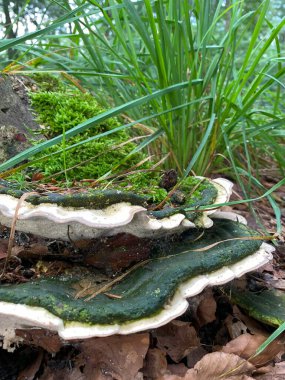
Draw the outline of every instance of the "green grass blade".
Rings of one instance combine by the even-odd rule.
[[[256,351],[254,355],[250,358],[253,358],[257,356],[265,350],[268,346],[270,344],[282,334],[285,330],[285,322],[277,328],[266,340]]]
[[[187,177],[193,168],[199,157],[203,149],[205,149],[206,143],[207,145],[208,140],[213,128],[215,120],[215,114],[212,114],[212,115],[207,128],[204,135],[198,148],[194,154],[183,174],[184,174],[184,177]]]

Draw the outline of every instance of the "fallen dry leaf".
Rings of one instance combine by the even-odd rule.
[[[234,339],[243,334],[247,333],[248,331],[247,327],[244,323],[243,321],[237,319],[231,315],[227,315],[229,316],[225,319],[224,324],[226,327],[229,333],[231,339]]]
[[[167,367],[168,372],[172,375],[176,375],[181,377],[185,376],[186,373],[188,369],[185,364],[181,363],[177,364],[169,364]]]
[[[14,246],[12,249],[12,254],[22,259],[33,259],[41,257],[46,255],[50,253],[47,246],[39,243],[35,243],[30,245],[28,246],[30,247],[18,246]]]
[[[196,377],[195,378],[189,373],[182,377],[174,375],[165,375],[159,379],[157,380],[204,380],[204,378]],[[236,376],[217,378],[216,377],[211,380],[221,380],[256,380],[252,377],[250,377],[246,375],[240,375]]]
[[[38,181],[44,178],[44,175],[42,173],[38,172],[37,173],[33,173],[31,180],[32,181]]]
[[[183,376],[183,377],[176,375],[168,374],[166,374],[164,375],[158,379],[156,380],[189,380],[187,379],[189,378],[185,377],[187,375]]]
[[[83,250],[84,256],[84,263],[88,265],[100,268],[106,272],[115,273],[136,263],[145,260],[149,258],[151,242],[150,239],[143,238],[139,238],[133,235],[125,233],[120,233],[115,236],[107,237],[100,239],[96,239],[93,241],[93,245],[89,246],[87,250]]]
[[[276,363],[274,367],[271,367],[267,374],[262,374],[261,376],[257,376],[256,379],[261,380],[284,380],[285,378],[285,362],[283,361],[284,362]]]
[[[62,346],[62,343],[57,333],[48,330],[42,329],[16,329],[16,336],[23,338],[23,343],[25,344],[43,348],[50,353],[55,353],[59,351]]]
[[[153,348],[148,350],[145,360],[145,364],[143,370],[144,375],[148,378],[155,379],[159,378],[167,372],[167,365],[166,354],[161,350],[157,348]]]
[[[242,335],[241,335],[228,343],[222,350],[223,352],[238,355],[245,359],[249,359],[255,353],[257,349],[268,337],[261,334],[257,334],[253,335],[247,333]],[[251,359],[249,361],[255,365],[259,366],[263,365],[273,359],[279,352],[284,350],[284,344],[281,344],[280,340],[276,339],[258,356]]]
[[[284,290],[285,290],[285,280],[283,279],[276,279],[278,280],[273,280],[271,284],[272,284],[272,285],[275,289]]]
[[[252,318],[242,313],[236,305],[234,305],[233,308],[233,313],[226,318],[224,323],[226,326],[230,335],[231,339],[233,339],[241,335],[246,333],[266,335],[266,332],[258,322]]]
[[[254,369],[254,366],[243,359],[236,355],[230,354],[226,354],[222,352],[215,352],[206,355],[195,365],[193,369],[189,370],[188,373],[193,375],[193,380],[203,379],[204,380],[213,380],[220,379],[223,374],[224,378],[234,379],[238,376],[244,375],[251,374]],[[190,376],[188,380],[192,380]]]
[[[255,376],[259,375],[263,375],[273,371],[273,364],[269,364],[269,365],[256,368],[255,372],[254,373]]]
[[[98,377],[92,377],[88,378],[83,374],[81,372],[79,368],[67,368],[61,369],[51,368],[47,366],[46,366],[43,374],[41,375],[40,379],[43,380],[92,380],[90,379],[102,380]],[[109,379],[112,380],[112,378]]]
[[[208,352],[202,347],[204,346],[199,346],[201,347],[197,347],[191,351],[192,352],[187,355],[187,364],[188,368],[193,368],[197,362],[201,360]]]
[[[85,341],[79,345],[79,349],[81,349],[81,358],[85,361],[85,365],[83,369],[83,373],[86,377],[88,379],[108,380],[113,378],[117,380],[134,380],[136,377],[139,371],[143,366],[143,362],[149,346],[149,334],[145,333],[137,334],[122,336],[112,336],[104,338],[93,338]]]
[[[183,322],[178,320],[174,320],[166,325],[161,327],[156,330],[155,335],[157,339],[157,347],[169,355],[173,361],[178,362],[183,358],[189,354],[193,349],[200,345],[200,342],[195,329],[189,322]]]
[[[193,369],[189,369],[186,373],[184,377],[173,375],[169,375],[167,374],[161,377],[159,380],[226,380],[253,380],[253,378],[248,376],[252,373],[255,368],[252,364],[234,354],[226,354],[222,352],[215,352],[206,355],[197,363]]]
[[[215,315],[217,307],[216,301],[215,300],[211,289],[207,289],[204,293],[204,297],[199,304],[199,305],[197,309],[197,316],[199,323],[200,327],[215,320],[216,319],[216,315]]]

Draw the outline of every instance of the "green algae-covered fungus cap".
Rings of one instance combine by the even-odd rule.
[[[230,296],[232,301],[245,310],[246,310],[247,314],[256,319],[264,323],[277,327],[285,323],[285,298],[284,291],[272,288],[255,292],[245,289],[239,289],[233,285],[230,289],[226,289]]]
[[[213,227],[205,231],[203,237],[194,241],[193,234],[186,233],[179,241],[173,242],[169,241],[156,247],[150,259],[131,270],[107,291],[92,297],[85,295],[81,298],[76,297],[77,292],[76,287],[84,275],[74,274],[40,278],[32,282],[15,285],[0,285],[0,326],[2,330],[10,331],[18,327],[40,327],[56,331],[63,338],[68,340],[115,334],[127,334],[160,326],[184,313],[188,305],[187,298],[196,295],[207,286],[220,285],[259,267],[270,260],[272,250],[271,246],[256,239],[249,239],[257,234],[244,225],[233,221],[217,219]]]
[[[203,188],[198,195],[194,192],[193,197],[189,196],[186,204],[178,206],[172,204],[161,210],[149,210],[147,197],[137,194],[120,190],[100,190],[77,193],[52,193],[31,195],[22,201],[17,216],[17,229],[21,231],[55,239],[69,240],[70,237],[73,241],[85,238],[95,238],[108,235],[115,235],[119,233],[129,233],[139,237],[156,237],[171,233],[180,232],[196,226],[208,228],[212,226],[213,222],[208,216],[215,213],[215,210],[199,212],[188,212],[186,208],[224,203],[228,201],[231,194],[232,183],[224,179],[207,180],[198,178],[199,182],[203,181]],[[7,226],[11,226],[20,198],[26,193],[13,187],[3,180],[0,184],[0,223]]]

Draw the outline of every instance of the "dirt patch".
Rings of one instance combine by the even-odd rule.
[[[0,76],[0,163],[14,156],[20,152],[31,146],[29,139],[36,139],[40,138],[32,132],[41,129],[34,119],[30,107],[27,92],[27,90],[36,85],[28,77],[8,77]]]

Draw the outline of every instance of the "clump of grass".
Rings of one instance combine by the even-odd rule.
[[[105,8],[97,2],[88,2],[84,4],[76,0],[77,8],[71,9],[68,1],[61,1],[61,8],[66,10],[66,23],[73,16],[74,32],[72,36],[57,34],[55,44],[51,35],[48,44],[40,42],[34,52],[41,57],[41,65],[46,69],[59,69],[79,78],[93,93],[100,103],[108,107],[112,103],[117,106],[123,105],[119,112],[126,112],[134,121],[143,118],[153,132],[152,138],[146,141],[156,145],[162,157],[170,153],[164,163],[166,168],[176,167],[181,174],[187,174],[193,169],[197,174],[204,175],[212,168],[233,173],[240,180],[239,166],[251,173],[264,164],[256,158],[266,151],[272,151],[277,165],[282,169],[285,164],[278,141],[282,136],[282,126],[284,122],[284,112],[278,112],[282,79],[285,73],[282,63],[279,35],[285,24],[285,20],[272,26],[266,17],[270,4],[269,0],[262,1],[254,10],[248,10],[241,1],[234,1],[227,7],[224,1],[212,2],[205,0],[197,2],[182,1],[154,2],[147,0],[137,2],[111,0]],[[92,117],[84,124],[74,128],[74,133],[78,133],[98,122]],[[57,28],[63,19],[59,19],[43,30],[41,36],[46,31]],[[231,161],[232,168],[228,171],[228,165],[221,167],[224,162],[222,156]],[[39,149],[59,141],[55,140],[42,145]],[[32,68],[33,59],[27,62],[27,68]],[[272,91],[271,104],[268,100],[268,92]],[[28,57],[33,56],[33,48],[28,53]],[[61,53],[56,52],[60,44],[62,48]],[[64,51],[72,52],[72,59]],[[269,129],[274,121],[273,131]]]

